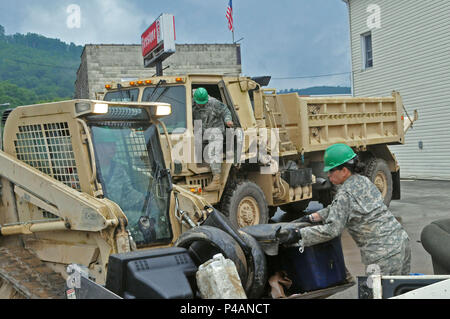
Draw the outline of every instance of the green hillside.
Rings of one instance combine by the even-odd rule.
[[[83,47],[65,43],[57,39],[50,39],[35,33],[6,35],[4,28],[0,25],[0,104],[9,103],[13,106],[31,104],[73,98],[74,85]]]

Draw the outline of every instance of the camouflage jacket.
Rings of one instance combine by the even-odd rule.
[[[145,196],[134,188],[128,175],[125,167],[121,164],[115,161],[111,161],[111,165],[108,171],[104,173],[104,168],[102,168],[101,175],[101,180],[102,184],[105,189],[105,194],[107,198],[115,202],[124,210],[137,209],[141,209],[144,204]]]
[[[374,184],[365,176],[354,174],[347,179],[339,188],[334,200],[331,205],[317,212],[322,218],[324,224],[301,229],[301,234],[303,242],[306,247],[328,241],[340,235],[346,226],[349,233],[352,237],[361,251],[362,261],[366,266],[382,258],[387,258],[400,252],[402,243],[408,236],[402,227],[385,205],[381,194]]]
[[[209,97],[209,101],[205,105],[201,106],[195,103],[193,107],[193,117],[194,121],[202,120],[202,134],[206,129],[213,128],[218,128],[223,134],[225,131],[225,123],[233,120],[232,119],[231,113],[226,105],[221,102],[213,97]]]
[[[128,228],[131,232],[133,239],[137,242],[144,242],[144,237],[139,227],[139,218],[146,214],[145,208],[146,200],[146,195],[136,189],[131,180],[124,165],[112,159],[110,167],[102,166],[100,174],[100,178],[106,197],[118,204],[125,214],[128,220]],[[169,225],[165,215],[167,207],[167,198],[156,198],[156,186],[158,186],[153,184],[155,187],[151,187],[147,204],[150,205],[149,216],[153,222],[157,238],[151,238],[152,241],[163,238],[167,238],[171,235],[168,233]]]

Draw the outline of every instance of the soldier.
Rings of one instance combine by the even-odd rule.
[[[150,216],[145,216],[144,207],[146,203],[146,195],[135,188],[125,166],[114,159],[116,152],[116,145],[117,139],[111,129],[103,128],[95,132],[95,145],[97,156],[97,168],[99,180],[101,183],[106,197],[119,205],[126,215],[128,220],[128,226],[136,242],[148,242],[155,239],[159,223],[158,215],[161,211],[156,204],[156,200],[151,191],[147,194],[150,207]]]
[[[203,140],[208,140],[211,146],[216,142],[215,144],[222,143],[221,146],[223,145],[223,138],[225,131],[225,125],[230,128],[234,125],[233,124],[231,113],[226,105],[214,98],[209,96],[207,90],[201,87],[196,90],[194,94],[193,117],[194,121],[202,121],[202,134]],[[213,176],[212,182],[205,188],[205,191],[212,191],[220,189],[221,164],[223,155],[218,153],[218,151],[221,147],[208,147],[213,153],[210,159],[210,165]]]
[[[125,167],[114,159],[116,152],[116,139],[112,133],[103,129],[97,133],[98,137],[95,144],[98,162],[97,164],[99,172],[99,179],[103,186],[104,191],[109,199],[117,203],[124,210],[136,208],[135,206],[141,206],[145,199],[144,195],[133,187],[129,176]]]
[[[305,221],[313,223],[322,222],[323,224],[296,230],[297,236],[300,240],[300,244],[306,247],[328,241],[340,235],[345,227],[360,249],[362,261],[366,266],[378,265],[382,275],[408,275],[410,268],[411,252],[408,235],[383,202],[382,195],[373,183],[366,177],[354,173],[356,162],[356,155],[350,147],[344,144],[336,144],[331,146],[326,150],[324,155],[325,167],[324,171],[328,173],[329,178],[332,183],[339,186],[336,196],[331,205],[315,213],[306,216],[297,221]],[[369,269],[377,266],[365,268],[369,275]]]

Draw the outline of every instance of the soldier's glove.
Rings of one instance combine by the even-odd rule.
[[[296,228],[289,228],[281,230],[277,235],[278,240],[279,239],[281,244],[288,244],[286,245],[297,243],[301,238],[301,236],[300,229]]]

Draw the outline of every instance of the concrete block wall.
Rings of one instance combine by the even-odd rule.
[[[144,68],[143,58],[140,45],[101,45],[90,44],[85,46],[81,59],[81,63],[77,73],[77,79],[75,83],[75,98],[86,98],[95,99],[95,93],[104,91],[104,85],[112,81],[118,82],[124,79],[147,78],[154,76],[156,72],[155,68]],[[171,56],[163,62],[163,68],[170,67],[164,70],[164,75],[173,75],[193,73],[208,73],[232,75],[240,75],[242,71],[241,63],[240,48],[240,44],[180,44],[176,46],[176,53]]]

